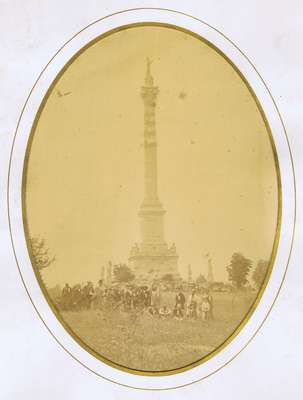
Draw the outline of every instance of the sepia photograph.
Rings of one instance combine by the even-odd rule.
[[[61,324],[77,343],[102,362],[129,373],[148,375],[168,375],[185,371],[206,361],[226,347],[239,333],[257,307],[271,274],[278,245],[281,213],[280,173],[274,143],[269,125],[256,96],[240,71],[220,50],[203,38],[173,25],[157,23],[137,23],[112,30],[89,43],[71,58],[52,83],[35,118],[26,152],[22,186],[23,220],[30,259],[42,293]]]

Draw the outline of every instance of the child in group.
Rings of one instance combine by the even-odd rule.
[[[162,305],[164,306],[160,308],[159,313],[159,317],[162,319],[166,319],[171,315],[171,311],[166,305]]]
[[[192,290],[192,291],[189,297],[188,296],[187,307],[187,317],[192,318],[196,318],[197,316],[197,294],[195,290]]]

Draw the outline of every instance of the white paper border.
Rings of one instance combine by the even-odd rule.
[[[295,216],[295,196],[294,177],[291,156],[285,131],[277,109],[269,92],[261,78],[253,66],[234,44],[216,30],[203,22],[183,14],[172,11],[157,9],[136,9],[115,14],[95,22],[83,30],[62,47],[43,71],[28,99],[20,119],[14,141],[10,167],[8,201],[11,233],[14,250],[21,276],[33,303],[44,323],[59,343],[75,358],[94,373],[114,382],[127,386],[147,389],[160,390],[187,385],[211,375],[233,359],[250,341],[266,318],[277,296],[286,271],[292,245]],[[281,174],[282,198],[282,217],[280,241],[271,277],[261,300],[257,308],[241,331],[226,348],[206,362],[190,370],[171,376],[156,377],[133,375],[111,367],[103,363],[87,352],[68,334],[49,307],[42,294],[31,265],[26,245],[22,220],[22,206],[21,189],[24,158],[29,135],[35,116],[46,92],[55,77],[72,56],[90,41],[108,31],[124,25],[144,22],[154,22],[170,24],[189,30],[203,37],[220,49],[239,69],[246,78],[256,94],[268,120],[275,143]]]

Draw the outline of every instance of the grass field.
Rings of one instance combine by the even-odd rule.
[[[215,349],[230,336],[244,317],[255,298],[255,293],[213,293],[214,303],[214,320],[208,321],[184,319],[180,321],[173,319],[162,320],[148,315],[131,312],[113,311],[109,312],[92,310],[77,312],[62,312],[62,317],[79,338],[96,352],[115,363],[134,369],[149,371],[161,371],[180,368],[200,359]],[[172,306],[175,297],[174,293],[164,293],[163,303]]]

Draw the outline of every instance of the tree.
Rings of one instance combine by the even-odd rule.
[[[34,264],[34,267],[40,272],[44,269],[48,267],[55,261],[55,257],[51,257],[49,254],[49,250],[46,246],[45,240],[38,237],[35,237],[31,238],[31,246]]]
[[[259,260],[255,269],[252,275],[252,280],[253,280],[256,287],[256,288],[260,288],[264,280],[268,267],[269,264],[268,261],[263,260]]]
[[[173,274],[169,273],[168,273],[164,275],[163,274],[162,280],[167,282],[171,282],[174,281],[174,277]]]
[[[127,282],[132,281],[135,277],[135,276],[131,269],[125,264],[118,264],[120,265],[115,265],[113,271],[115,281],[120,282]]]
[[[247,276],[252,266],[252,261],[246,258],[240,253],[234,253],[232,256],[230,264],[227,266],[228,278],[237,289],[239,289],[245,285],[248,281]]]

